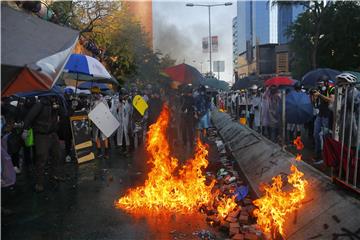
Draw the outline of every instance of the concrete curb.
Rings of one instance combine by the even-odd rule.
[[[298,167],[305,175],[305,177],[309,183],[307,187],[307,195],[302,206],[297,213],[289,217],[285,227],[286,239],[350,239],[351,236],[360,239],[360,200],[355,198],[332,183],[330,179],[326,175],[304,162],[295,162],[294,155],[282,150],[280,146],[264,138],[256,132],[232,120],[228,114],[216,110],[211,113],[213,123],[228,148],[238,163],[245,176],[258,196],[262,195],[258,188],[261,183],[270,183],[273,176],[281,174],[286,175],[290,173],[290,167],[292,163]]]

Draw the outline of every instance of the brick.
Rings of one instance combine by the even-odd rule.
[[[240,231],[240,227],[230,227],[229,232],[229,236],[232,236],[239,233]]]
[[[247,224],[248,223],[248,219],[249,217],[244,215],[240,215],[239,218],[239,222],[242,224]]]
[[[258,236],[256,234],[252,233],[245,233],[244,239],[247,240],[258,240]]]
[[[237,218],[228,216],[226,219],[226,221],[234,223],[235,222],[237,222]]]
[[[232,240],[244,240],[244,235],[240,233],[236,234],[232,237]]]
[[[243,208],[240,213],[240,215],[247,216],[249,216],[249,214],[247,210]]]
[[[235,228],[239,228],[240,226],[241,225],[237,222],[233,223],[230,223],[230,228],[235,227]]]
[[[233,211],[228,214],[229,217],[232,217],[237,218],[238,217],[241,210],[241,208],[237,208],[237,210]]]
[[[228,229],[229,229],[230,225],[230,223],[226,221],[222,220],[221,219],[220,226]]]

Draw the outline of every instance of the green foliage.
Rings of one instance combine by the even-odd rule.
[[[111,73],[120,81],[120,84],[129,83],[136,83],[140,88],[150,84],[156,85],[160,84],[162,78],[160,71],[164,66],[173,65],[175,62],[168,54],[161,58],[161,53],[154,53],[152,49],[149,45],[148,36],[140,24],[128,10],[126,4],[116,1],[72,1],[68,2],[54,2],[51,6],[54,11],[60,16],[59,20],[63,23],[79,30],[83,36],[94,41],[98,47],[102,48],[106,54],[102,57]]]
[[[325,6],[320,2],[314,2],[310,4],[307,10],[299,16],[297,20],[290,26],[287,33],[291,37],[290,47],[295,54],[295,58],[292,64],[293,76],[300,77],[305,73],[310,70],[317,67],[327,67],[340,70],[352,69],[355,70],[359,68],[360,64],[360,7],[359,2],[349,1],[336,1],[330,2]]]

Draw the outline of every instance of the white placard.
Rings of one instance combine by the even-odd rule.
[[[110,137],[114,131],[118,128],[120,124],[117,119],[113,116],[108,107],[102,102],[100,102],[88,115],[91,120],[100,130],[106,137]]]

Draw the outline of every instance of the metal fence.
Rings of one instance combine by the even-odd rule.
[[[333,113],[333,125],[329,126],[332,131],[322,137],[322,144],[326,149],[327,159],[332,159],[331,163],[330,161],[325,162],[332,167],[332,177],[334,181],[339,183],[360,193],[359,160],[360,134],[360,92],[356,89],[360,89],[360,83],[355,84],[341,84],[335,86],[335,102],[329,106]],[[249,92],[244,92],[245,96],[244,106],[240,106],[237,100],[235,106],[232,103],[230,93],[223,93],[223,97],[225,101],[225,110],[233,116],[238,121],[245,115],[247,120],[251,109],[250,97]],[[279,137],[277,142],[285,148],[287,136],[287,128],[285,111],[286,105],[286,93],[283,88],[281,91],[281,100],[280,105],[283,113],[279,117],[279,123],[277,136]],[[263,93],[260,97],[259,113],[260,123],[259,133],[269,138],[269,134],[263,124],[262,119]],[[249,126],[249,121],[244,122],[240,122]]]
[[[336,91],[334,106],[333,139],[340,149],[340,153],[337,154],[337,166],[333,166],[332,173],[333,180],[342,184],[360,193],[359,173],[359,156],[360,134],[360,112],[359,91],[357,90],[360,86],[358,82],[357,84],[342,84],[337,86]]]

